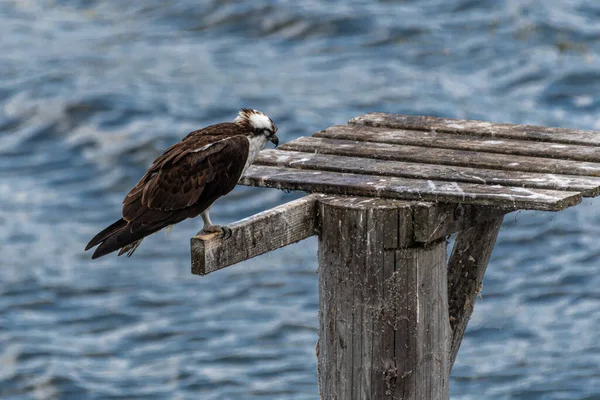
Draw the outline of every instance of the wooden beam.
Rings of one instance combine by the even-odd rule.
[[[448,267],[449,313],[452,330],[452,340],[450,356],[450,368],[454,363],[476,300],[482,289],[482,284],[484,276],[503,218],[500,216],[460,232],[456,239]]]
[[[195,237],[191,238],[192,274],[205,275],[209,273],[299,241],[316,234],[315,230],[317,226],[316,205],[320,195],[313,194],[252,216],[230,225],[232,235],[228,239]]]
[[[391,198],[407,200],[429,201],[447,203],[459,203],[495,206],[512,210],[519,209],[529,209],[549,211],[557,211],[581,203],[581,195],[575,192],[557,191],[541,189],[478,185],[465,183],[385,177],[321,171],[313,171],[279,167],[261,166],[250,166],[240,181],[240,184],[333,194]]]
[[[354,202],[346,206],[343,201],[330,202],[326,200],[320,202],[321,227],[319,239],[319,338],[317,349],[320,395],[322,399],[361,399],[448,400],[450,330],[447,311],[446,240],[440,240],[428,246],[401,248],[394,238],[401,237],[403,226],[398,223],[406,215],[398,211],[411,212],[410,205],[389,203],[385,205],[368,201]]]
[[[377,127],[386,127],[402,129],[412,129],[424,131],[434,130],[440,132],[467,134],[485,137],[522,139],[558,143],[600,146],[600,132],[596,131],[537,126],[487,122],[487,121],[466,120],[397,114],[372,113],[350,119],[349,124],[359,124]]]
[[[443,149],[404,145],[396,145],[384,143],[360,142],[347,140],[311,137],[302,137],[280,146],[280,150],[285,150],[370,158],[397,161],[402,161],[440,165],[457,166],[515,171],[590,176],[600,176],[600,163],[535,157],[505,154],[498,154],[465,150]]]
[[[457,166],[444,166],[422,163],[383,160],[370,158],[332,155],[310,152],[284,151],[270,149],[261,151],[254,165],[262,165],[277,166],[311,170],[316,170],[386,176],[420,179],[463,182],[467,183],[524,187],[581,192],[583,196],[593,197],[600,194],[600,177],[569,175],[558,175],[547,173],[532,173]]]
[[[414,241],[421,243],[428,243],[445,237],[453,233],[458,232],[479,224],[483,222],[503,216],[511,211],[504,209],[493,207],[478,206],[462,204],[445,204],[425,203],[421,202],[414,204]]]
[[[384,236],[384,249],[393,249],[409,247],[417,243],[424,244],[436,241],[458,231],[509,212],[509,210],[469,205],[453,204],[418,203],[384,198],[355,197],[319,194],[314,194],[237,222],[230,226],[232,230],[232,237],[224,240],[214,236],[193,237],[191,241],[192,255],[192,273],[200,275],[205,275],[216,270],[229,266],[280,247],[290,244],[312,235],[319,229],[320,219],[315,214],[315,201],[325,201],[331,204],[343,203],[345,207],[363,208],[367,205],[374,210],[396,208],[396,212],[390,214],[385,220],[385,232],[393,232]],[[287,235],[282,235],[287,225],[291,226],[292,231]],[[315,215],[314,219],[308,218]]]
[[[463,150],[514,155],[531,156],[535,157],[596,162],[600,162],[600,153],[598,148],[590,145],[556,144],[527,140],[522,140],[503,138],[491,138],[485,139],[474,135],[438,132],[435,130],[421,131],[382,127],[370,127],[362,125],[336,125],[314,134],[314,137],[370,142],[417,146],[421,147]]]

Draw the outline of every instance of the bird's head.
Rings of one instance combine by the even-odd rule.
[[[239,113],[234,122],[248,131],[251,136],[255,136],[263,135],[268,140],[272,142],[277,147],[279,140],[276,135],[277,131],[277,128],[273,121],[265,114],[257,110],[243,108]]]

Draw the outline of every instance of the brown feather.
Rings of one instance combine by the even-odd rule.
[[[101,244],[92,256],[96,258],[130,245],[163,228],[197,216],[207,209],[215,200],[233,190],[241,175],[248,155],[247,129],[235,123],[223,123],[210,126],[190,133],[181,141],[169,147],[153,163],[146,173],[123,200],[123,222],[110,227],[95,237],[94,244]]]

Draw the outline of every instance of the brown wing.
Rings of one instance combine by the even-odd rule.
[[[215,200],[231,191],[237,183],[241,175],[248,156],[249,142],[235,123],[224,123],[207,127],[199,131],[192,132],[180,142],[167,149],[161,156],[157,158],[144,176],[123,200],[123,218],[102,231],[89,242],[86,249],[99,245],[91,258],[97,258],[135,243],[147,236],[169,225],[175,224],[187,218],[195,217],[209,207]]]
[[[153,224],[166,219],[172,224],[173,214],[181,214],[179,220],[196,216],[206,209],[215,200],[233,189],[241,176],[248,154],[248,141],[244,135],[229,136],[223,135],[198,135],[187,137],[181,142],[166,150],[153,164],[146,174],[123,200],[123,219],[129,222],[135,221],[144,224]]]

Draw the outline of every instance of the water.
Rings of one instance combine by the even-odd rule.
[[[0,3],[0,393],[1,399],[315,399],[317,394],[314,346],[317,338],[316,241],[310,240],[202,278],[190,274],[188,238],[199,229],[201,221],[183,222],[168,237],[161,233],[146,240],[132,259],[107,257],[92,262],[82,250],[91,236],[118,217],[123,196],[159,152],[194,128],[233,118],[240,107],[253,107],[267,112],[279,126],[282,143],[373,110],[593,129],[599,129],[600,4],[585,0],[557,1],[516,0],[294,1],[81,1],[5,0]],[[600,277],[598,273],[600,210],[597,201],[585,200],[581,206],[557,214],[524,212],[507,216],[484,283],[483,299],[478,304],[451,377],[452,399],[600,399]],[[225,224],[298,197],[275,190],[240,187],[214,207],[213,219]]]

